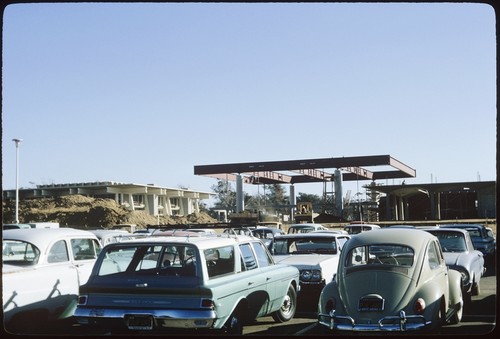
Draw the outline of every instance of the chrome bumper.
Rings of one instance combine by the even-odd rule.
[[[186,329],[203,328],[211,328],[217,318],[216,312],[212,310],[166,310],[144,309],[118,309],[96,308],[85,308],[79,307],[74,311],[74,316],[77,322],[82,325],[86,325],[102,321],[122,320],[126,326],[128,317],[147,316],[151,317],[154,321],[155,328],[159,328],[163,327],[170,328],[182,328]]]
[[[318,316],[318,320],[320,324],[327,327],[331,330],[358,331],[398,331],[402,332],[405,331],[420,330],[429,326],[431,322],[426,322],[424,317],[420,315],[406,315],[404,311],[400,312],[399,316],[387,316],[379,319],[377,323],[369,324],[357,324],[353,318],[349,316],[336,316],[333,311],[328,314],[320,313]]]

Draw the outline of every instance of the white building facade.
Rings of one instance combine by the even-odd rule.
[[[19,200],[30,199],[56,197],[70,195],[81,195],[96,198],[104,198],[113,199],[118,203],[131,211],[140,210],[145,212],[153,216],[182,216],[194,213],[199,212],[199,204],[201,200],[209,199],[214,193],[197,191],[181,188],[174,188],[157,186],[153,184],[145,184],[123,183],[108,181],[104,182],[76,183],[60,184],[38,185],[34,188],[25,188],[19,189]],[[2,199],[6,200],[15,199],[16,194],[16,190],[4,190]]]

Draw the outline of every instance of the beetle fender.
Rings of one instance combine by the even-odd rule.
[[[449,300],[450,298],[449,304],[451,305],[455,305],[461,302],[462,297],[461,276],[459,272],[455,270],[449,270],[449,287],[450,293]]]

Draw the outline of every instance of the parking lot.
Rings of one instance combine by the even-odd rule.
[[[496,297],[497,283],[495,266],[490,265],[485,275],[481,281],[481,294],[472,298],[472,303],[468,309],[465,309],[462,321],[456,325],[449,325],[445,326],[438,332],[434,332],[435,335],[483,335],[489,333],[495,328],[497,315],[496,308]],[[305,310],[299,307],[297,314],[290,322],[284,323],[277,323],[270,317],[265,317],[257,319],[254,323],[244,327],[243,336],[322,336],[331,335],[328,330],[317,325],[316,316],[315,312],[309,308]],[[68,323],[60,323],[55,326],[53,324],[42,330],[34,332],[30,330],[28,323],[26,329],[22,334],[37,335],[91,336],[107,336],[111,334],[95,329],[84,329],[76,324]],[[131,332],[126,335],[137,336],[151,336],[158,335],[158,333],[138,332]],[[179,335],[192,335],[197,333],[188,333],[184,332]],[[174,335],[170,330],[167,334]]]

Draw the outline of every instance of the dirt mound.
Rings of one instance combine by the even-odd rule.
[[[163,216],[159,217],[152,216],[142,211],[131,211],[120,205],[112,199],[93,198],[80,195],[72,195],[54,198],[43,198],[19,201],[19,217],[20,223],[39,222],[59,222],[61,226],[67,226],[81,228],[107,228],[113,225],[122,224],[136,224],[138,229],[143,228],[147,225],[168,224],[209,223],[217,222],[216,220],[205,213],[194,213],[186,216],[178,217]],[[15,218],[15,211],[14,200],[6,203],[2,202],[3,223],[11,223]]]

